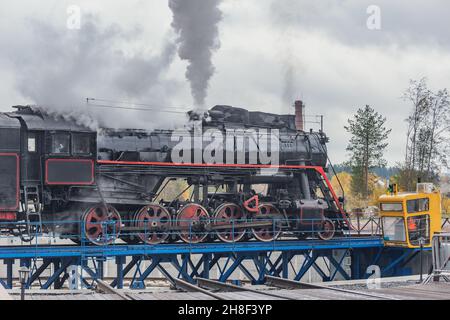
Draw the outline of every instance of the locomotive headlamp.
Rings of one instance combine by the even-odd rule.
[[[28,280],[29,270],[27,267],[23,266],[18,270],[19,274],[19,279],[21,284],[26,284]]]

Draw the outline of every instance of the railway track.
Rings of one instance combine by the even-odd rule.
[[[255,301],[294,300],[422,300],[426,299],[437,300],[450,299],[450,283],[434,283],[426,285],[411,285],[400,287],[388,287],[380,288],[375,291],[365,291],[361,289],[350,290],[337,287],[331,287],[324,285],[307,283],[270,276],[266,276],[264,285],[248,285],[241,286],[198,277],[194,284],[180,279],[172,279],[173,289],[158,290],[132,290],[128,289],[120,290],[111,287],[107,282],[97,279],[92,290],[58,290],[47,293],[41,290],[27,291],[27,299],[34,300],[81,300],[85,299],[96,300],[188,300],[203,301],[208,300],[231,301],[242,301],[251,300]],[[18,289],[7,292],[14,298],[20,297]]]
[[[95,291],[99,293],[109,294],[117,296],[120,300],[136,300],[133,296],[126,293],[124,293],[110,286],[109,284],[102,280],[98,279],[94,280],[96,281]]]
[[[267,291],[258,290],[247,287],[234,285],[235,284],[223,283],[218,281],[202,278],[197,278],[197,284],[201,287],[207,289],[220,291],[231,292],[241,292],[243,291],[252,293],[256,295],[262,295],[285,300],[296,300],[282,295]]]
[[[196,278],[196,285],[183,280],[175,279],[175,286],[176,288],[185,292],[196,292],[207,296],[215,300],[266,300],[270,299],[275,300],[298,300],[321,299],[335,299],[358,300],[400,300],[392,296],[369,293],[326,286],[295,281],[275,277],[267,276],[264,285],[252,287],[248,286],[238,286],[236,285],[203,278]]]
[[[183,280],[175,279],[175,284],[176,288],[187,292],[198,292],[209,296],[216,300],[269,300],[273,299],[278,300],[296,300],[287,297],[269,292],[257,290],[251,288],[238,286],[232,284],[201,278],[196,278],[197,284],[192,284]]]
[[[361,297],[365,297],[373,299],[382,300],[400,300],[398,298],[383,295],[379,295],[358,291],[350,290],[339,288],[320,285],[316,284],[308,283],[304,283],[297,281],[270,276],[266,276],[265,280],[265,284],[272,287],[276,287],[282,289],[293,290],[300,289],[319,289],[326,294],[326,292],[335,292],[344,293],[348,295],[352,295]]]

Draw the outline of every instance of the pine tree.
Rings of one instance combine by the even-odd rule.
[[[385,127],[386,118],[379,114],[367,104],[364,108],[359,108],[353,119],[348,119],[348,126],[343,127],[352,135],[346,150],[350,152],[350,159],[349,164],[352,169],[352,189],[354,193],[367,198],[369,195],[369,174],[370,170],[378,166],[383,167],[387,164],[383,157],[383,153],[388,144],[386,141],[391,130]]]

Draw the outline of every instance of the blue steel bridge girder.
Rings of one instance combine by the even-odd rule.
[[[409,271],[405,268],[406,264],[419,254],[420,249],[415,249],[403,250],[399,248],[390,248],[390,250],[384,250],[385,257],[388,256],[390,257],[390,263],[385,266],[381,267],[381,275],[382,277],[399,275],[403,275]]]
[[[10,289],[12,288],[13,284],[13,269],[14,259],[4,259],[4,265],[5,263],[7,269],[6,272],[7,279],[6,277],[6,282],[2,280],[2,284],[5,288]]]
[[[56,290],[57,289],[61,288],[63,284],[67,279],[68,275],[67,271],[67,267],[73,264],[73,260],[69,258],[69,259],[65,258],[65,259],[58,260],[54,260],[53,262],[54,266],[54,271],[53,273],[48,279],[41,287],[43,289],[49,289],[53,283],[54,286]],[[28,283],[28,288],[31,284],[32,283]]]
[[[205,262],[209,262],[210,254],[204,254],[195,265],[190,254],[184,254],[179,257],[176,255],[166,255],[138,256],[132,256],[130,262],[125,267],[119,270],[119,266],[124,266],[124,260],[116,261],[118,270],[117,271],[117,277],[111,284],[111,286],[121,288],[123,287],[123,278],[127,275],[135,268],[132,276],[131,287],[136,289],[140,288],[144,288],[144,282],[151,274],[154,270],[158,269],[167,279],[169,281],[174,284],[173,278],[180,278],[193,283],[195,277],[205,275],[205,272],[200,268],[205,265]],[[164,264],[170,264],[176,272],[175,274],[168,272]],[[143,262],[148,260],[150,263],[147,267],[143,268]],[[189,267],[193,270],[189,273]]]
[[[81,259],[79,264],[81,268],[81,273],[86,272],[92,280],[89,284],[85,277],[81,276],[82,282],[86,288],[93,288],[95,279],[99,279],[103,280],[104,276],[103,277],[104,269],[104,262],[107,260],[103,257],[87,257]],[[77,263],[73,265],[78,265]],[[91,262],[91,265],[88,263]]]
[[[333,281],[338,273],[342,275],[346,281],[351,279],[351,275],[348,274],[342,267],[343,262],[350,250],[348,248],[343,254],[339,261],[336,260],[333,255],[329,255],[328,258],[330,262],[334,267],[335,269],[332,273],[330,270],[330,281]]]
[[[351,269],[352,271],[352,279],[363,279],[373,275],[366,272],[369,266],[378,266],[380,269],[380,277],[387,277],[409,275],[411,274],[411,267],[408,267],[408,263],[412,261],[420,253],[420,249],[413,249],[397,247],[378,247],[380,248],[362,249],[356,249],[351,251],[352,261]],[[424,252],[431,251],[431,248],[423,248]]]
[[[53,285],[55,289],[61,288],[66,280],[68,279],[69,275],[67,272],[67,268],[71,265],[75,265],[79,263],[79,260],[76,258],[55,258],[33,259],[31,260],[29,265],[31,265],[30,272],[26,288],[28,288],[36,282],[39,282],[39,287],[42,289],[48,289]],[[53,265],[53,271],[50,275],[45,277],[46,281],[45,282],[40,278],[44,278],[43,273],[47,271]],[[12,285],[12,275],[8,274],[7,283]],[[8,285],[8,289],[9,288],[13,287]]]
[[[295,275],[294,280],[296,281],[300,281],[301,279],[309,270],[314,265],[316,260],[318,257],[313,251],[312,254],[309,251],[302,254],[304,258],[304,259],[303,263],[298,271]]]
[[[256,284],[263,283],[266,275],[300,280],[313,268],[324,281],[334,280],[339,275],[346,279],[355,279],[368,277],[364,269],[368,263],[383,261],[382,275],[393,275],[405,273],[404,266],[412,257],[414,250],[397,248],[383,248],[382,240],[378,238],[345,238],[328,241],[307,240],[303,241],[280,241],[268,243],[253,242],[228,244],[220,243],[187,244],[139,245],[114,245],[102,247],[84,246],[40,246],[0,247],[0,257],[6,270],[6,278],[0,282],[8,288],[13,285],[13,264],[27,265],[31,267],[29,286],[39,283],[39,287],[46,289],[51,287],[60,288],[69,277],[69,268],[76,267],[81,269],[80,282],[87,287],[91,287],[96,279],[104,278],[104,261],[114,260],[116,264],[116,274],[111,283],[112,287],[123,288],[125,276],[131,279],[131,287],[143,289],[145,281],[157,270],[172,283],[174,278],[181,278],[194,284],[196,277],[210,278],[214,274],[213,278],[223,281],[235,280],[235,272],[240,271],[240,276]],[[351,253],[352,261],[351,272],[347,272],[344,266],[345,257]],[[295,260],[299,256],[303,261]],[[333,255],[337,249],[339,254]],[[321,263],[322,258],[326,263]]]

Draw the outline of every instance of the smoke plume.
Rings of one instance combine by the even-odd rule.
[[[300,95],[298,84],[296,68],[295,67],[291,60],[287,59],[284,63],[283,78],[283,87],[282,98],[284,106],[291,106],[295,100],[299,98],[299,93]]]
[[[29,21],[29,31],[33,36],[27,41],[19,44],[10,50],[14,53],[13,59],[16,71],[16,85],[20,93],[31,102],[38,105],[50,114],[73,118],[87,126],[126,127],[149,129],[157,127],[167,115],[162,112],[149,112],[115,108],[95,107],[101,102],[86,104],[86,98],[101,98],[111,100],[100,104],[109,105],[114,101],[140,102],[160,107],[162,109],[170,103],[169,97],[177,87],[177,83],[165,76],[168,69],[176,54],[176,46],[173,39],[167,36],[160,52],[148,52],[148,48],[136,46],[143,36],[140,30],[124,30],[116,24],[103,26],[95,15],[85,16],[80,30],[69,30],[51,25],[50,23],[34,19]],[[171,114],[170,124],[175,119]]]
[[[218,38],[218,24],[222,19],[222,13],[219,7],[221,0],[169,0],[169,6],[173,14],[172,28],[178,33],[178,52],[180,59],[188,61],[188,66],[186,72],[186,78],[190,82],[191,92],[196,107],[204,107],[209,81],[215,71],[212,61],[213,52],[219,48],[220,44]]]
[[[284,106],[288,108],[293,106],[294,101],[301,98],[302,83],[302,79],[301,75],[307,70],[301,60],[301,51],[298,51],[298,43],[301,42],[295,29],[292,25],[285,21],[297,13],[289,11],[289,7],[284,5],[283,1],[272,0],[270,7],[270,15],[271,21],[278,31],[278,40],[276,46],[278,49],[278,55],[281,68],[281,82],[282,86],[281,90],[281,99]],[[285,109],[289,112],[292,112],[292,109]]]

